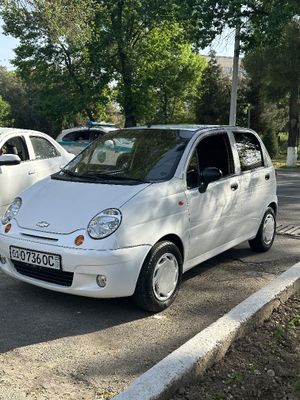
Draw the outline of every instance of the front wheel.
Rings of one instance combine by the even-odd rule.
[[[140,307],[151,312],[158,312],[167,308],[174,300],[177,294],[181,280],[182,272],[182,256],[178,248],[174,243],[167,241],[162,241],[154,245],[146,258],[141,270],[138,280],[135,292],[133,297],[136,304]]]
[[[275,213],[273,209],[269,207],[265,213],[259,229],[257,234],[255,238],[251,240],[249,240],[249,244],[252,250],[260,252],[264,252],[269,250],[272,246],[275,237],[276,229],[276,218]]]

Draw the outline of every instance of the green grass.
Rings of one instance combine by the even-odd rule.
[[[274,167],[279,168],[292,168],[290,167],[288,167],[285,160],[275,160],[271,161],[273,162]],[[298,162],[297,163],[296,167],[292,167],[294,168],[300,168],[300,161]]]

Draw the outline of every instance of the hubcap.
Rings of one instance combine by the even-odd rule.
[[[275,222],[274,218],[272,214],[268,214],[265,219],[264,221],[263,232],[263,240],[266,245],[269,245],[272,241],[274,236],[275,230]]]
[[[178,262],[175,256],[171,253],[166,253],[162,255],[156,264],[154,269],[152,285],[154,294],[157,299],[161,301],[168,300],[172,295],[176,289],[178,281],[179,273],[179,267]]]

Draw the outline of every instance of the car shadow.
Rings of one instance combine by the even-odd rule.
[[[5,352],[13,349],[38,343],[45,342],[65,337],[103,331],[109,328],[130,322],[148,318],[151,314],[136,307],[131,298],[107,299],[97,299],[75,296],[47,290],[18,281],[6,275],[0,271],[0,319],[1,323],[0,340],[0,352]],[[265,263],[269,265],[270,261],[278,259],[277,263],[280,263],[280,259],[290,257],[290,266],[295,257],[295,263],[298,256],[298,240],[283,241],[278,237],[275,245],[270,252],[258,255],[252,251],[244,244],[221,254],[197,266],[184,274],[182,288],[177,299],[172,307],[165,312],[171,315],[174,309],[180,313],[184,311],[185,306],[180,298],[188,297],[187,286],[197,285],[196,291],[209,289],[204,286],[202,277],[211,274],[210,269],[215,274],[226,264],[226,269],[232,269],[232,274],[243,274],[244,269],[240,269],[242,264],[247,272],[249,268],[248,264],[258,264]],[[237,266],[231,267],[233,260],[238,261]],[[280,274],[279,266],[275,272]],[[219,292],[220,287],[214,289]],[[272,268],[268,266],[268,270],[273,270]],[[261,270],[260,265],[256,267]],[[294,250],[294,256],[291,255]]]
[[[52,291],[14,280],[0,272],[0,313],[1,317],[0,352],[5,352],[15,348],[69,336],[79,335],[101,330],[145,317],[150,314],[137,308],[130,298],[108,299],[97,299],[75,296]]]

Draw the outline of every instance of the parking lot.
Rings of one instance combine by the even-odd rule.
[[[0,272],[0,316],[1,320],[0,349],[0,399],[104,399],[112,397],[136,377],[259,288],[299,260],[299,240],[284,236],[278,236],[270,253],[256,254],[251,251],[246,243],[198,266],[186,274],[178,297],[173,305],[163,313],[152,315],[137,309],[129,299],[103,300],[76,297],[48,291],[13,280]],[[278,220],[300,225],[300,172],[278,172],[278,189],[280,208]]]

